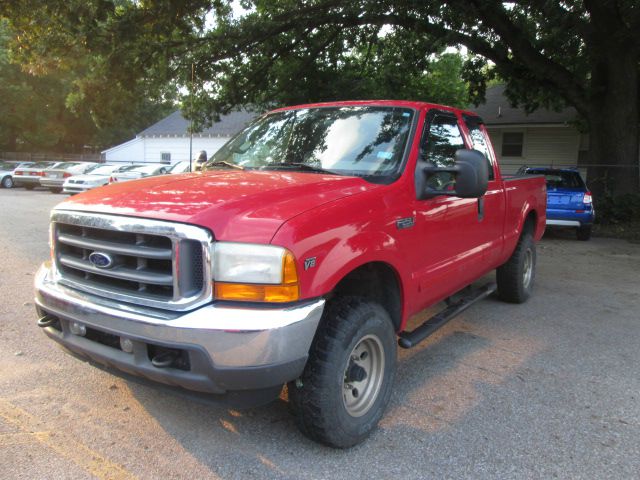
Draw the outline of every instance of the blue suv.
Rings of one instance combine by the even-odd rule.
[[[546,226],[576,227],[577,239],[584,241],[591,239],[592,225],[595,217],[595,213],[592,202],[592,196],[579,172],[575,169],[533,168],[528,168],[524,171],[528,174],[544,175],[546,179],[547,195]]]

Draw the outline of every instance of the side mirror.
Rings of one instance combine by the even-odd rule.
[[[486,193],[488,182],[488,163],[484,155],[480,152],[476,150],[464,149],[458,149],[455,154],[455,165],[451,167],[437,167],[427,166],[423,167],[423,171],[425,179],[424,186],[421,190],[422,193],[421,198],[430,198],[441,195],[454,196],[462,198],[478,198]],[[432,189],[428,184],[428,179],[434,175],[441,172],[453,174],[455,178],[455,182],[450,189],[442,190]]]

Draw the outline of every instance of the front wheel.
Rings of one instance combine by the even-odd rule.
[[[13,180],[11,176],[5,176],[2,180],[2,187],[8,189],[13,188],[14,184]]]
[[[346,297],[333,300],[328,306],[311,348],[309,359],[301,378],[288,384],[289,400],[298,426],[303,433],[314,440],[336,448],[346,448],[362,442],[376,427],[390,400],[396,364],[396,337],[392,322],[386,310],[378,304],[355,298]]]
[[[513,303],[522,303],[528,299],[532,290],[535,277],[536,265],[536,253],[535,244],[530,233],[526,232],[520,238],[515,250],[512,255],[506,263],[497,269],[496,275],[498,295],[502,300]]]

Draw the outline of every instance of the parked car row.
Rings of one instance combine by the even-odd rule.
[[[159,164],[139,164],[115,165],[90,162],[17,162],[1,161],[0,166],[0,185],[5,188],[21,187],[31,190],[37,187],[47,188],[54,193],[76,194],[97,187],[116,182],[120,182],[158,175],[189,172],[191,162],[183,161],[173,165]]]

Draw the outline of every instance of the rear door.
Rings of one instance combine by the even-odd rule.
[[[496,167],[497,163],[488,134],[481,118],[477,116],[463,115],[463,122],[469,137],[469,147],[479,151],[485,156],[489,169],[489,178],[487,190],[484,196],[477,200],[480,214],[475,232],[476,240],[483,252],[483,267],[488,265],[493,268],[500,259],[504,242],[503,238],[506,202],[503,183]]]

